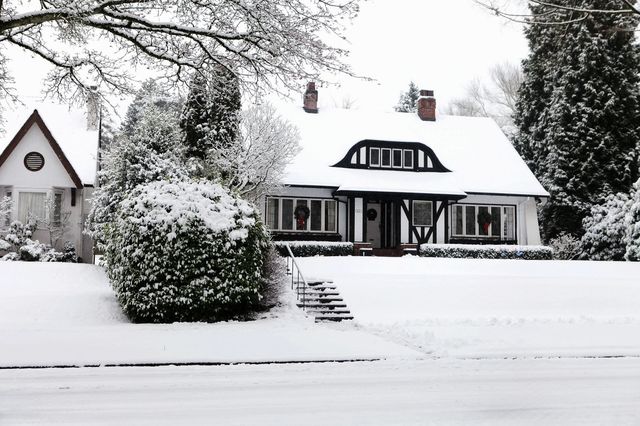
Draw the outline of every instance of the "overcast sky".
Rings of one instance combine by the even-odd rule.
[[[396,103],[399,95],[412,79],[422,88],[435,90],[438,106],[443,106],[452,98],[462,94],[467,83],[475,77],[485,77],[489,68],[495,64],[506,61],[517,63],[527,54],[527,46],[520,26],[506,22],[488,13],[470,0],[368,0],[361,3],[361,12],[347,32],[351,53],[348,60],[356,73],[374,78],[376,82],[367,82],[341,77],[342,88],[320,88],[320,106],[339,104],[344,96],[355,101],[355,108],[391,109]],[[41,61],[29,58],[28,54],[11,55],[14,59],[11,64],[18,92],[22,96],[38,96],[41,85],[40,81],[44,74],[44,65]]]

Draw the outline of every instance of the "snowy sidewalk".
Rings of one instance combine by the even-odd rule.
[[[103,272],[98,266],[85,265],[9,262],[0,262],[0,367],[127,364],[285,362],[394,358],[418,358],[421,353],[349,327],[317,325],[295,308],[282,310],[263,319],[247,322],[238,322],[153,325],[129,323],[122,314]]]

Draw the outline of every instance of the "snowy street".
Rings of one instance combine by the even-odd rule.
[[[205,367],[101,368],[22,370],[0,370],[0,424],[145,424],[306,425],[327,424],[408,425],[412,424],[535,425],[636,425],[640,423],[640,358],[616,359],[434,360],[407,362],[386,361],[336,364],[249,365]]]

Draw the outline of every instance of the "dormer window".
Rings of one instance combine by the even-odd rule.
[[[421,143],[411,142],[397,142],[370,140],[363,140],[352,147],[341,161],[334,165],[334,167],[339,167],[363,169],[389,169],[409,171],[428,172],[449,172],[436,157],[434,152],[427,146]]]
[[[369,163],[371,167],[379,167],[380,165],[380,148],[372,148],[374,147],[370,148],[370,158]]]
[[[391,167],[391,149],[382,149],[382,162],[381,166],[387,168]]]

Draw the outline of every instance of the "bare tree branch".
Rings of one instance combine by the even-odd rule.
[[[141,67],[157,70],[160,79],[172,84],[181,84],[189,80],[189,75],[202,69],[222,66],[235,73],[242,86],[252,90],[276,90],[297,89],[302,82],[310,79],[321,81],[325,72],[354,74],[344,62],[347,50],[331,45],[343,38],[344,23],[358,13],[357,0],[65,0],[41,0],[37,2],[0,3],[0,44],[14,45],[43,59],[55,67],[47,82],[47,91],[61,97],[82,93],[94,85],[101,91],[128,93],[134,86],[136,69]],[[10,81],[0,75],[0,89],[5,90]]]

